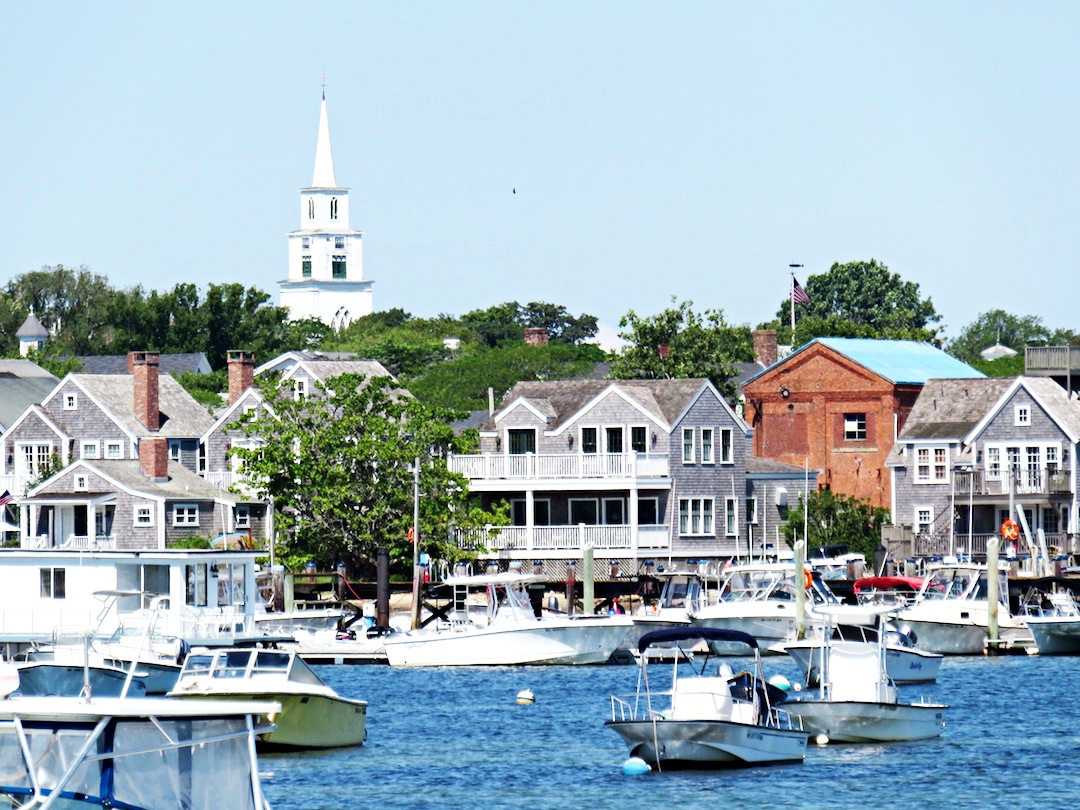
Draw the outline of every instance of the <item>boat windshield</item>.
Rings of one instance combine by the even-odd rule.
[[[729,574],[721,587],[719,595],[720,601],[734,602],[739,601],[760,601],[768,599],[795,600],[795,588],[792,579],[781,571],[759,570],[736,570]]]
[[[701,590],[700,581],[695,577],[672,577],[665,582],[661,597],[661,608],[682,608],[696,605],[699,599]]]
[[[925,582],[919,600],[985,600],[988,595],[988,572],[984,570],[957,568],[943,568],[932,572]],[[1008,584],[1005,573],[999,573],[998,600],[1003,604],[1007,604]]]

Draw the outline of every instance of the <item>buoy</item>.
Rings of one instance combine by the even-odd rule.
[[[814,739],[815,743],[820,746],[825,746],[830,742],[829,737],[825,734],[818,734]]]
[[[625,775],[643,775],[653,770],[648,763],[642,759],[637,757],[631,757],[623,763],[622,770]]]
[[[791,683],[786,677],[778,673],[770,677],[768,681],[769,684],[785,692],[789,691],[791,687]]]
[[[535,694],[529,689],[523,689],[516,695],[516,702],[520,705],[531,705],[535,703]]]

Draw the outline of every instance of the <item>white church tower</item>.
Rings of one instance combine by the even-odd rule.
[[[361,232],[350,228],[348,189],[337,185],[334,171],[324,90],[322,98],[314,172],[311,186],[300,190],[300,229],[288,233],[288,278],[280,283],[280,305],[289,308],[289,319],[316,318],[336,329],[346,327],[355,319],[373,312],[372,281],[363,278]]]

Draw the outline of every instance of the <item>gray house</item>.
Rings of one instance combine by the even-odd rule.
[[[1048,546],[1061,553],[1078,554],[1076,472],[1077,445],[1080,440],[1080,403],[1051,378],[1023,377],[928,381],[921,393],[886,463],[893,469],[892,515],[895,526],[886,534],[898,556],[958,554],[985,555],[988,538],[998,536],[1001,524],[1009,517],[1026,525],[1033,538],[1041,530]],[[1021,538],[1020,554],[1028,553],[1027,541]]]
[[[523,382],[514,386],[480,429],[481,453],[450,458],[450,469],[467,477],[471,493],[478,494],[485,506],[508,502],[513,525],[460,539],[463,544],[483,548],[486,557],[532,561],[579,559],[588,544],[622,574],[634,573],[645,560],[718,559],[776,550],[790,494],[793,501],[805,489],[805,471],[780,463],[759,464],[749,458],[751,430],[706,379]]]

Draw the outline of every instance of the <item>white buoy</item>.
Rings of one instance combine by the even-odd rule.
[[[643,775],[653,770],[648,763],[642,759],[637,757],[631,757],[623,763],[622,770],[625,775]]]
[[[825,734],[817,734],[814,739],[815,744],[821,746],[825,746],[830,742],[829,737]]]
[[[520,705],[531,705],[535,703],[535,694],[529,689],[523,689],[516,695],[516,702]]]

